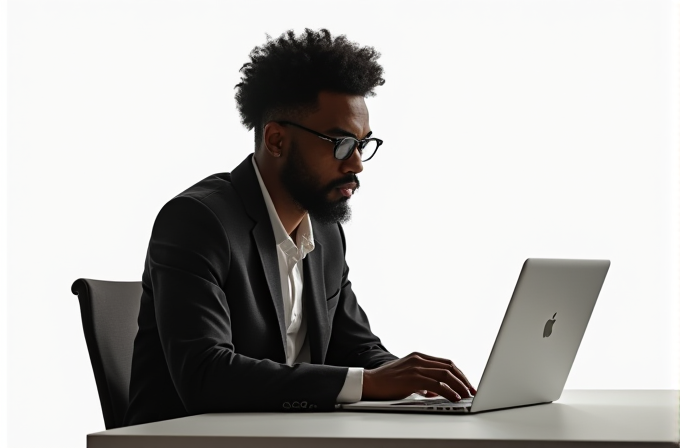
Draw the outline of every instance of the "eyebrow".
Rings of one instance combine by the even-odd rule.
[[[348,131],[338,127],[335,127],[324,132],[327,134],[332,134],[341,135],[349,137],[352,137],[358,140],[361,140],[354,134]],[[368,138],[372,135],[372,131],[367,132],[369,133],[362,139]]]

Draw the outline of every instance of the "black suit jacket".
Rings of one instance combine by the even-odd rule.
[[[332,410],[346,377],[348,367],[374,368],[396,358],[386,350],[370,329],[368,320],[351,289],[345,257],[345,238],[340,224],[324,225],[312,220],[315,248],[303,261],[304,276],[303,297],[308,326],[311,362],[286,366],[284,313],[275,240],[268,213],[249,155],[233,172],[212,175],[171,200],[162,208],[155,221],[147,253],[142,281],[143,288],[132,365],[129,406],[124,423],[129,425],[212,412],[241,411]]]

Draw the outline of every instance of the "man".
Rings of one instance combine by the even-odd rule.
[[[400,399],[416,391],[427,396],[441,395],[455,401],[476,391],[451,361],[415,353],[401,359],[389,353],[370,329],[369,322],[352,291],[345,259],[345,238],[340,224],[350,218],[349,200],[358,187],[364,162],[373,157],[382,141],[372,137],[364,97],[384,82],[376,50],[348,42],[344,36],[333,38],[327,30],[307,31],[297,38],[292,31],[253,50],[250,62],[244,65],[236,97],[244,125],[255,130],[255,151],[231,172],[208,177],[168,202],[155,220],[145,264],[138,333],[135,341],[127,425],[211,412],[240,411],[332,411],[336,403],[363,400]]]

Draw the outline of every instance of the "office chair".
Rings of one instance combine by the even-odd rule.
[[[142,291],[141,282],[116,282],[87,279],[82,278],[75,281],[71,287],[72,293],[78,296],[84,333],[95,378],[105,423],[106,429],[121,427],[129,402],[129,388],[134,340],[138,329],[137,319],[139,311]]]

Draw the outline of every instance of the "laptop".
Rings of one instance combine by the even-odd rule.
[[[390,401],[361,401],[356,403],[336,405],[340,409],[350,411],[413,412],[467,414],[549,403],[559,399],[563,389],[610,265],[610,260],[542,259],[529,258],[525,261],[479,384],[476,396],[453,402],[441,397],[429,398],[414,394],[402,400]]]

